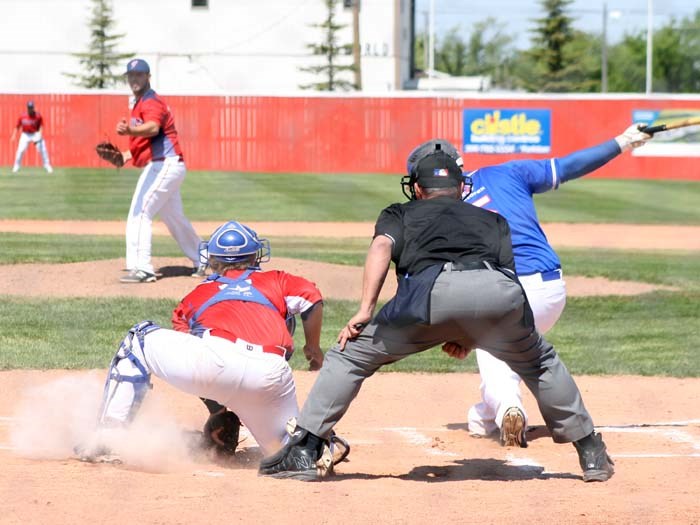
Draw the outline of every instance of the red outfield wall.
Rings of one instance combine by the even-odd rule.
[[[612,98],[507,98],[397,97],[259,97],[245,96],[171,96],[164,97],[173,109],[188,168],[253,172],[367,173],[400,173],[404,169],[406,155],[415,145],[431,137],[443,137],[461,146],[463,138],[463,110],[480,108],[503,109],[551,109],[551,153],[544,155],[503,155],[469,154],[465,160],[466,167],[489,165],[519,158],[544,158],[563,155],[580,148],[593,145],[613,137],[630,124],[633,110],[700,109],[700,98]],[[105,167],[94,153],[94,144],[106,137],[126,148],[126,140],[116,135],[114,129],[118,119],[129,116],[127,95],[99,94],[48,94],[44,95],[0,95],[0,121],[9,134],[27,100],[31,98],[45,119],[45,136],[53,164],[59,167]],[[700,180],[697,158],[624,156],[597,171],[596,176],[622,178],[664,178]],[[0,140],[0,165],[12,165],[16,145]],[[30,148],[24,163],[39,165],[34,148]]]

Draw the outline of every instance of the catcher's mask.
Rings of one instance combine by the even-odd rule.
[[[209,264],[209,261],[214,259],[226,263],[237,263],[250,259],[251,255],[255,255],[254,262],[249,266],[257,269],[262,262],[270,261],[270,245],[268,240],[259,238],[254,230],[236,221],[229,221],[218,228],[211,236],[208,242],[200,242],[199,255],[201,264]]]
[[[408,200],[416,200],[414,185],[417,179],[417,173],[416,169],[420,160],[437,151],[443,151],[454,160],[461,169],[463,168],[463,160],[459,152],[449,141],[442,139],[432,139],[421,144],[412,150],[407,159],[407,175],[401,178],[401,183],[402,191]],[[464,186],[463,200],[467,197],[471,191],[472,185],[471,174],[464,177]]]

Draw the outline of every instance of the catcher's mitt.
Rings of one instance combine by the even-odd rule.
[[[124,157],[120,150],[115,145],[108,141],[104,141],[96,145],[96,153],[101,159],[105,160],[120,169],[124,164]]]
[[[204,426],[203,433],[203,437],[205,444],[223,454],[230,456],[235,455],[236,449],[239,443],[239,436],[241,424],[240,420],[236,414],[228,410],[217,414],[210,415]]]

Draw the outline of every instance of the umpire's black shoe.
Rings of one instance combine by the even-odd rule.
[[[318,446],[313,445],[310,441],[321,444],[322,440],[300,427],[296,427],[289,442],[277,453],[262,460],[259,469],[259,475],[280,478],[290,478],[305,481],[316,481],[330,474],[333,466],[332,458],[324,457],[328,454],[323,454],[327,447],[320,450]]]
[[[601,435],[593,433],[588,436],[574,443],[574,445],[578,453],[580,465],[583,470],[583,479],[585,482],[596,481],[606,481],[614,474],[614,463],[607,453],[606,446],[602,439]]]

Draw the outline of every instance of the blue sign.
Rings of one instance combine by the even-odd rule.
[[[632,115],[632,122],[642,124],[650,125],[656,121],[659,116],[660,111],[656,110],[633,110]]]
[[[463,114],[463,153],[500,154],[510,154],[514,153],[529,154],[548,154],[551,150],[551,109],[464,109]]]

